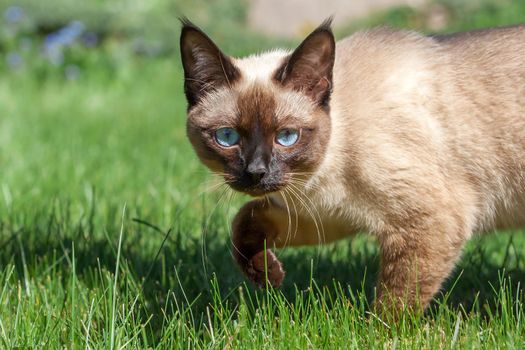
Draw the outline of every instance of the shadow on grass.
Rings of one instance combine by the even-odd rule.
[[[181,231],[173,231],[168,234],[153,226],[127,220],[121,255],[124,260],[123,283],[132,282],[141,287],[142,297],[148,312],[159,317],[153,324],[162,322],[159,310],[168,315],[176,309],[167,306],[170,299],[176,303],[190,304],[194,314],[202,315],[218,295],[212,291],[214,284],[209,282],[214,278],[221,297],[233,309],[239,304],[239,287],[244,286],[244,280],[230,255],[229,239],[211,229],[203,246],[201,240]],[[16,230],[6,223],[0,223],[1,250],[0,261],[4,267],[13,261],[20,280],[26,271],[33,276],[49,273],[51,266],[65,275],[69,274],[68,258],[74,245],[76,275],[87,288],[95,288],[98,281],[91,276],[97,275],[97,270],[115,271],[118,235],[113,234],[119,232],[119,213],[116,209],[107,219],[116,224],[112,227],[99,229],[89,219],[72,224],[65,215],[29,220],[30,224],[19,224]],[[278,253],[288,273],[281,290],[286,299],[292,304],[302,297],[312,284],[312,278],[318,290],[327,291],[333,296],[365,295],[360,300],[372,301],[379,262],[377,245],[363,235],[320,248],[284,249]],[[460,305],[468,312],[475,303],[492,308],[496,307],[496,292],[500,285],[502,268],[510,279],[512,289],[520,288],[519,281],[525,281],[524,249],[525,241],[522,235],[503,234],[498,236],[487,236],[470,243],[456,270],[446,283],[443,290],[447,296],[436,297],[454,308]],[[243,293],[256,296],[265,293],[248,286]],[[263,300],[255,296],[252,300]]]

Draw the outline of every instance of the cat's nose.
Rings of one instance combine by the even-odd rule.
[[[254,183],[259,183],[268,171],[267,167],[262,163],[252,163],[247,167],[245,171],[247,175],[251,178]]]

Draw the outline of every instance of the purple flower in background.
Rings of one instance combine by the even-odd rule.
[[[96,33],[92,32],[88,32],[83,35],[82,40],[85,46],[89,48],[95,47],[98,43],[98,37]]]
[[[16,52],[10,52],[6,57],[7,65],[13,69],[17,69],[21,67],[23,63],[23,60],[21,56]]]
[[[59,65],[63,63],[64,56],[63,53],[63,47],[71,45],[81,36],[85,29],[85,25],[79,21],[72,21],[66,26],[46,36],[43,46],[44,55],[48,58],[51,63],[55,65]]]
[[[5,20],[9,23],[16,23],[20,22],[23,18],[24,16],[24,12],[22,8],[18,6],[10,6],[5,10],[4,15]]]
[[[57,31],[50,34],[46,37],[44,44],[46,47],[55,46],[65,46],[73,44],[76,40],[83,32],[86,29],[83,23],[79,21],[72,21],[66,26]]]
[[[58,37],[56,33],[51,33],[46,36],[44,42],[44,50],[47,50],[61,45],[58,39]]]
[[[59,33],[62,37],[67,43],[65,44],[70,44],[76,40],[84,31],[85,29],[85,25],[80,21],[72,21],[65,27],[60,30]]]

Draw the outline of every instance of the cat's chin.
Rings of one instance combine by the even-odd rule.
[[[274,193],[279,191],[277,190],[252,190],[248,191],[244,191],[244,193],[249,195],[249,196],[257,198],[258,197],[263,197],[269,194]]]

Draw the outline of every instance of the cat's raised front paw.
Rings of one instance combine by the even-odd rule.
[[[266,285],[266,277],[267,275],[269,285],[274,288],[279,287],[284,279],[285,273],[280,262],[272,251],[268,249],[269,250],[257,252],[247,263],[243,270],[248,278],[260,288],[264,288]],[[265,268],[267,265],[267,273]]]

